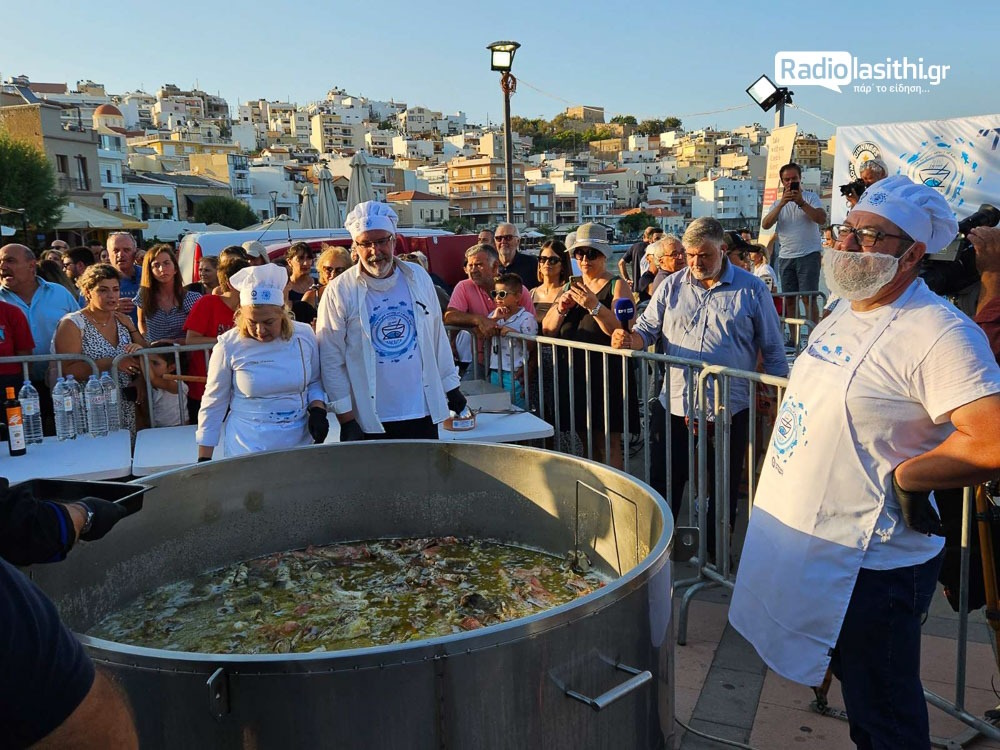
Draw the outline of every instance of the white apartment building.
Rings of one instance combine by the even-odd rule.
[[[412,159],[432,160],[435,154],[434,141],[426,139],[413,139],[398,135],[392,138],[392,156],[399,158]]]
[[[760,194],[756,181],[750,180],[737,180],[726,177],[702,179],[695,183],[691,206],[691,215],[693,219],[704,217],[715,218],[729,228],[758,223]]]
[[[680,214],[686,219],[692,219],[692,203],[695,191],[695,184],[665,184],[661,185],[650,185],[647,190],[647,203],[652,206],[658,206]]]
[[[358,123],[344,123],[338,115],[318,113],[311,117],[311,145],[321,153],[327,153],[344,150],[354,151],[363,149],[365,145],[365,127]]]
[[[449,175],[447,163],[418,166],[415,171],[418,178],[425,181],[427,185],[426,192],[436,195],[445,196],[449,196]]]
[[[637,206],[646,189],[645,179],[643,174],[633,169],[623,167],[592,172],[596,179],[610,182],[614,187],[615,208],[629,208]]]

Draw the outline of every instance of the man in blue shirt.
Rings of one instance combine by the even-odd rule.
[[[765,373],[786,377],[789,371],[780,322],[766,285],[752,274],[731,264],[727,259],[724,227],[715,219],[703,218],[693,221],[682,239],[688,267],[669,276],[658,288],[631,332],[621,329],[613,333],[611,346],[620,349],[645,349],[660,342],[666,355],[753,372],[761,355]],[[669,380],[660,392],[660,402],[670,415],[672,481],[669,495],[675,518],[679,512],[683,488],[688,479],[688,435],[695,393],[689,393],[683,368],[672,367]],[[730,520],[735,520],[736,504],[748,439],[750,390],[748,380],[731,381],[730,404],[732,419],[730,450]],[[664,455],[665,430],[652,438],[651,485],[667,496],[663,461],[655,459]],[[714,523],[709,524],[708,536],[709,550],[714,548]],[[708,510],[710,520],[714,511],[711,501]],[[706,434],[713,432],[711,423],[704,429]],[[712,446],[708,444],[712,464]]]
[[[129,316],[137,325],[137,312],[133,299],[138,293],[141,282],[141,268],[136,265],[137,247],[135,238],[129,232],[116,232],[109,235],[107,242],[110,264],[116,267],[121,275],[120,283],[120,297],[118,311]]]
[[[23,312],[28,321],[35,344],[33,354],[48,354],[55,330],[62,315],[79,310],[79,303],[63,285],[48,282],[36,276],[36,260],[33,252],[22,244],[9,244],[0,248],[0,300],[13,304]],[[46,363],[41,363],[31,367],[31,380],[39,393],[44,435],[55,435],[51,404],[51,396],[45,381]]]

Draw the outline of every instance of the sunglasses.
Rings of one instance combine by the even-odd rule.
[[[539,264],[551,265],[555,265],[561,263],[561,257],[554,255],[549,255],[547,256],[540,256],[538,260]]]
[[[348,267],[344,266],[333,267],[329,266],[324,266],[321,270],[327,273],[330,277],[335,277],[348,270]]]
[[[501,242],[507,240],[512,240],[517,239],[518,235],[496,235],[495,238],[496,241]]]
[[[503,290],[491,290],[489,294],[494,299],[501,300],[505,299],[508,295],[513,293]]]
[[[598,250],[590,248],[573,251],[573,257],[579,260],[584,259],[591,261],[604,257],[603,253]]]

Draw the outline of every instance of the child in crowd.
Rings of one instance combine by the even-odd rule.
[[[523,409],[526,405],[523,390],[525,355],[525,345],[521,340],[505,340],[505,334],[513,332],[530,335],[536,335],[538,331],[537,319],[520,304],[523,285],[521,278],[515,273],[501,274],[490,293],[495,301],[496,308],[489,316],[497,321],[500,336],[493,337],[491,346],[490,369],[490,380],[510,391],[512,382],[515,384],[511,403]]]
[[[152,425],[158,428],[184,425],[189,420],[186,406],[188,389],[187,384],[182,381],[166,378],[166,374],[173,374],[176,370],[174,355],[170,350],[173,345],[171,341],[159,341],[151,344],[151,348],[163,348],[163,354],[151,354],[146,358],[148,362],[145,375],[152,385],[152,402],[148,405]],[[177,398],[179,390],[182,398]]]

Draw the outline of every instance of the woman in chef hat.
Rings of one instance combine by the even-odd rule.
[[[231,277],[229,284],[240,293],[240,306],[236,313],[234,328],[220,335],[210,358],[206,387],[199,413],[196,436],[199,462],[211,459],[222,432],[223,421],[228,409],[224,441],[226,457],[249,453],[290,448],[324,441],[328,431],[325,397],[321,382],[317,343],[309,325],[292,321],[284,307],[284,288],[288,282],[285,268],[272,264],[242,269]]]

